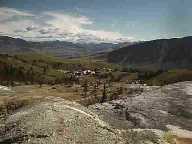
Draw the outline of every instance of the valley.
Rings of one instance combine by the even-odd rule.
[[[32,143],[53,143],[53,141],[68,143],[119,143],[141,144],[149,142],[155,144],[171,144],[176,141],[187,141],[191,142],[191,136],[192,110],[191,112],[192,95],[191,91],[192,87],[192,70],[190,66],[184,67],[177,67],[166,69],[155,68],[131,67],[114,62],[108,62],[108,57],[112,52],[97,53],[89,55],[79,56],[73,58],[56,56],[41,52],[27,51],[20,53],[4,53],[0,54],[0,95],[0,143],[27,143],[28,140]],[[84,135],[90,135],[89,139]],[[114,51],[121,51],[121,48]],[[33,122],[38,120],[38,124]],[[106,135],[103,140],[102,135]]]
[[[192,27],[192,1],[188,0],[0,0],[0,144],[192,144]]]

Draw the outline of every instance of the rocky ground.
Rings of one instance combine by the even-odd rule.
[[[146,128],[165,129],[168,124],[179,126],[185,129],[192,130],[192,82],[182,82],[160,87],[154,87],[151,89],[145,90],[142,94],[129,96],[130,97],[124,97],[123,99],[115,100],[108,102],[100,104],[96,104],[88,107],[92,110],[98,114],[103,120],[107,122],[114,127],[119,129],[136,128]]]
[[[99,143],[97,144],[104,143],[121,143],[121,139],[118,136],[118,131],[113,131],[115,130],[109,128],[103,121],[99,120],[97,116],[89,111],[87,109],[76,103],[66,101],[60,98],[48,98],[44,101],[30,107],[26,107],[18,110],[13,113],[6,118],[4,126],[1,126],[0,136],[0,143],[44,143],[48,144],[59,143],[67,144],[76,143]]]
[[[99,117],[90,111],[86,108],[74,102],[67,101],[61,98],[49,97],[42,101],[31,106],[21,108],[15,111],[11,114],[7,116],[3,124],[0,128],[0,144],[13,144],[11,143],[20,144],[124,144],[128,143],[133,144],[154,143],[163,144],[162,135],[157,134],[157,132],[151,130],[139,131],[130,130],[132,131],[122,131],[115,129],[111,128],[108,124],[103,121],[99,119]]]
[[[0,144],[49,144],[166,144],[169,142],[177,141],[178,144],[191,144],[192,140],[192,132],[191,134],[192,126],[192,82],[182,82],[162,87],[143,87],[144,92],[139,94],[135,94],[105,103],[92,105],[87,108],[75,102],[68,101],[54,96],[53,97],[49,96],[28,105],[22,105],[14,108],[5,115],[1,115],[0,120]],[[5,95],[8,94],[13,97],[12,95],[13,91],[4,87],[0,89]],[[167,130],[172,133],[167,133]]]
[[[1,98],[3,96],[10,96],[14,95],[14,91],[9,88],[5,86],[1,86],[0,84],[0,94]]]

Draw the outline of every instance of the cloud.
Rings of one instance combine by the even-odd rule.
[[[102,30],[95,30],[86,27],[91,27],[92,25],[96,25],[96,23],[95,23],[85,16],[74,16],[67,14],[59,12],[51,11],[43,12],[38,15],[34,15],[32,12],[20,11],[15,9],[7,8],[3,7],[5,8],[0,8],[0,15],[1,19],[0,28],[0,35],[4,34],[12,36],[19,36],[26,39],[35,41],[38,40],[63,40],[75,42],[116,42],[129,41],[133,39],[130,37],[124,36],[118,32],[114,32]]]
[[[15,17],[13,16],[17,16],[26,17],[24,16],[28,17],[26,16],[33,17],[34,15],[30,13],[17,10],[12,8],[0,7],[0,17],[1,17],[0,21],[2,22],[10,19],[11,18]]]
[[[26,29],[26,31],[32,31],[37,29],[37,27],[33,26],[28,26]]]

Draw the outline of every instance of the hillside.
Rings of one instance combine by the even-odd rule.
[[[106,63],[102,61],[93,60],[88,58],[88,57],[76,59],[63,59],[59,58],[49,55],[33,53],[26,53],[24,54],[9,55],[7,54],[0,54],[0,79],[2,84],[5,85],[9,85],[13,82],[18,82],[33,83],[55,83],[62,81],[63,83],[66,79],[71,77],[71,73],[75,71],[87,69],[92,69],[90,70],[108,68],[113,69],[118,67],[118,66]],[[69,73],[65,75],[65,71]]]
[[[185,37],[183,38],[163,39],[148,41],[138,43],[119,49],[113,51],[108,54],[108,61],[114,63],[122,64],[129,67],[139,68],[152,69],[163,69],[184,68],[192,68],[192,37]]]
[[[118,48],[120,44],[106,43],[75,43],[64,41],[46,41],[38,42],[26,41],[22,39],[9,37],[5,36],[0,36],[0,53],[13,54],[18,53],[37,52],[49,53],[59,57],[78,57],[84,55],[97,53],[102,52],[107,52],[112,50]]]

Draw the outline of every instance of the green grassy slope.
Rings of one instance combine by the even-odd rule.
[[[50,55],[39,54],[33,53],[29,53],[27,54],[21,54],[13,55],[1,54],[0,57],[0,79],[2,82],[5,81],[11,83],[9,82],[17,81],[22,82],[26,82],[26,83],[30,81],[32,84],[33,82],[46,83],[60,82],[64,80],[66,79],[64,78],[68,77],[70,77],[59,70],[68,71],[72,71],[84,69],[91,69],[93,70],[97,68],[98,69],[109,68],[113,69],[118,68],[118,66],[106,63],[102,61],[94,60],[91,59],[87,57],[83,58],[75,59],[62,59],[54,57]]]
[[[186,81],[191,81],[192,79],[192,70],[186,69],[176,69],[174,70],[170,70],[166,72],[164,72],[148,80],[147,83],[151,85],[164,85],[177,82]]]

